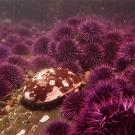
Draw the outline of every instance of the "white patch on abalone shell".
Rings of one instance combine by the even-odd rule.
[[[46,86],[46,82],[42,83],[41,84],[42,80],[47,80],[47,79],[51,74],[55,74],[55,70],[52,68],[48,69],[46,69],[42,70],[35,75],[32,80],[33,81],[37,81],[37,83],[39,83],[41,85]]]
[[[55,85],[55,80],[50,80],[49,83],[52,87],[53,86]]]
[[[47,115],[45,115],[38,121],[42,123],[48,121],[50,117]]]
[[[27,90],[26,89],[26,86],[24,86],[23,91]]]
[[[48,102],[52,100],[57,99],[57,97],[59,97],[63,96],[63,93],[61,92],[59,87],[54,86],[52,91],[51,92],[47,94],[47,96],[45,100],[45,102]]]
[[[30,96],[30,94],[33,92],[29,93],[31,92],[26,92],[25,91],[24,96],[27,100],[34,101],[35,99],[35,98]]]
[[[68,71],[68,74],[70,74],[74,75],[74,73],[70,71]]]
[[[80,82],[76,84],[74,82],[73,84],[74,88],[79,88],[81,86],[82,82]]]
[[[69,87],[69,85],[67,81],[68,80],[62,80],[62,82],[63,86],[68,87]]]
[[[38,87],[36,86],[33,87],[34,89]]]
[[[16,134],[17,135],[25,135],[25,131],[26,132],[23,128],[21,131]]]
[[[38,74],[34,76],[33,81],[37,80],[41,80],[43,78],[44,72],[40,71],[42,72],[38,72]]]

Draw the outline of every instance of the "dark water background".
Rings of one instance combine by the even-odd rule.
[[[135,15],[135,0],[0,0],[0,18],[10,18],[14,20],[26,20],[42,22],[44,21],[48,24],[50,24],[54,22],[58,19],[63,19],[67,17],[72,16],[79,14],[85,13],[86,14],[94,14],[112,19],[115,19],[116,21],[125,22],[132,18],[134,21]]]

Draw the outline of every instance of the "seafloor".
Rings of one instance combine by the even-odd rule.
[[[85,15],[83,14],[56,21],[53,25],[49,25],[27,21],[14,21],[7,18],[1,20],[0,25],[0,135],[110,135],[135,135],[135,70],[134,66],[135,58],[135,27],[134,18],[127,20],[123,19],[122,23],[118,23],[114,20],[110,20],[93,15]],[[63,121],[67,124],[63,129],[57,122],[59,121]],[[59,104],[52,108],[56,102],[50,102],[58,99],[61,99]],[[55,83],[51,85],[47,79],[49,76]],[[45,102],[48,97],[50,104]],[[55,94],[53,92],[55,86],[56,90]],[[48,124],[54,121],[54,125]],[[47,105],[51,108],[46,109]],[[54,73],[49,74],[52,70]],[[42,74],[43,76],[38,75],[36,74]],[[47,68],[49,71],[45,72]],[[49,87],[53,85],[54,87]]]

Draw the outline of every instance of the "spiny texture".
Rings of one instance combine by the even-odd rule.
[[[59,27],[57,27],[57,29],[53,32],[55,33],[54,38],[57,42],[58,41],[68,39],[72,39],[74,36],[74,32],[71,26],[67,25],[63,25]]]
[[[61,106],[60,110],[63,116],[67,119],[71,120],[76,119],[79,114],[79,113],[81,110],[81,109],[85,107],[85,101],[84,101],[87,95],[86,96],[87,92],[82,91],[80,92],[76,92],[69,95],[65,98]]]
[[[0,45],[0,58],[1,60],[5,59],[9,56],[10,56],[12,52],[11,52],[10,48],[4,45]]]
[[[95,67],[91,72],[89,79],[89,85],[90,87],[94,87],[95,84],[99,81],[104,80],[108,80],[114,77],[114,73],[112,67],[108,65],[103,64],[103,65]]]
[[[21,68],[15,65],[7,63],[5,63],[0,66],[0,70],[1,78],[4,80],[10,81],[9,82],[12,86],[12,88],[20,88],[20,87],[22,84],[24,80],[24,77],[23,72]]]
[[[134,86],[135,86],[135,67],[130,67],[126,69],[123,73],[123,77],[127,79],[128,83],[129,83]]]
[[[56,120],[58,121],[53,121],[50,123],[49,124],[46,128],[47,129],[43,129],[43,131],[39,134],[42,135],[68,135],[69,131],[69,126],[66,122],[60,121]]]
[[[87,18],[85,22],[84,20],[78,27],[78,37],[80,41],[85,43],[89,43],[93,45],[94,44],[101,43],[104,37],[104,31],[101,25],[97,22],[92,20],[87,20]]]
[[[80,116],[76,122],[76,124],[73,130],[73,135],[110,135],[108,134],[115,135],[134,135],[135,133],[134,124],[135,126],[135,111],[134,102],[133,100],[121,99],[122,100],[115,99],[117,100],[113,99],[108,102],[103,102],[103,103],[99,105],[95,105],[95,107],[91,109],[90,108],[86,108],[80,115]]]
[[[55,67],[56,64],[54,59],[46,55],[36,55],[38,56],[34,56],[29,60],[31,60],[30,63],[31,69],[37,72],[38,71],[42,69],[48,68],[51,67]]]
[[[18,44],[20,45],[15,45],[12,50],[14,54],[21,55],[27,55],[31,52],[30,51],[27,45],[23,44]]]
[[[74,28],[78,28],[76,27],[81,23],[81,19],[78,17],[71,17],[67,19],[67,24]]]
[[[92,68],[97,65],[102,63],[102,52],[98,46],[96,45],[91,45],[89,44],[85,46],[84,49],[84,54],[83,54],[79,57],[80,59],[80,63],[82,66],[84,70],[90,70],[88,69]]]
[[[120,90],[122,93],[124,97],[130,97],[135,96],[135,92],[134,88],[132,84],[129,84],[128,80],[124,77],[118,76],[120,77],[118,77],[114,79],[112,79],[112,80],[113,85],[115,85],[119,86]]]
[[[116,42],[112,41],[110,41],[108,42],[103,45],[103,49],[104,63],[111,64],[113,64],[113,61],[117,58],[117,54],[119,50],[120,45]]]
[[[83,72],[83,70],[81,66],[78,61],[67,61],[66,63],[64,62],[60,63],[60,67],[67,68],[72,71],[72,72],[77,73],[79,74]]]
[[[7,63],[8,62],[12,64],[16,65],[24,69],[28,69],[29,67],[28,60],[25,58],[21,56],[15,55],[11,56],[7,59]]]
[[[119,52],[121,57],[122,57],[129,61],[133,62],[135,59],[135,43],[133,42],[129,43],[127,43],[121,47],[120,52]]]
[[[94,90],[89,91],[90,93],[88,99],[88,106],[92,106],[93,103],[100,103],[111,98],[112,97],[120,97],[122,96],[122,92],[120,91],[121,89],[119,88],[121,88],[118,84],[114,83],[110,80],[106,81],[101,81],[97,83],[96,84],[94,88],[92,89]]]
[[[114,65],[115,71],[120,72],[126,69],[130,63],[129,61],[122,57],[118,58],[117,58],[114,63]]]
[[[107,33],[107,40],[109,41],[121,43],[123,40],[123,36],[120,32],[114,31],[110,31],[112,32]]]
[[[67,40],[63,40],[57,44],[57,49],[56,47],[57,52],[56,55],[57,53],[56,60],[57,58],[57,62],[64,62],[72,60],[77,60],[79,58],[80,52],[80,51],[77,46],[73,40],[65,39]]]
[[[39,38],[35,43],[33,46],[33,53],[37,55],[46,55],[48,53],[48,49],[49,39],[46,37],[41,37],[43,38]]]

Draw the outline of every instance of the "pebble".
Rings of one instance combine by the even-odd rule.
[[[26,132],[24,129],[22,130],[15,135],[25,135],[25,131]]]
[[[8,104],[5,108],[6,111],[8,112],[12,110],[12,107],[9,105]]]
[[[48,121],[50,117],[47,115],[45,115],[38,121],[42,123]]]

